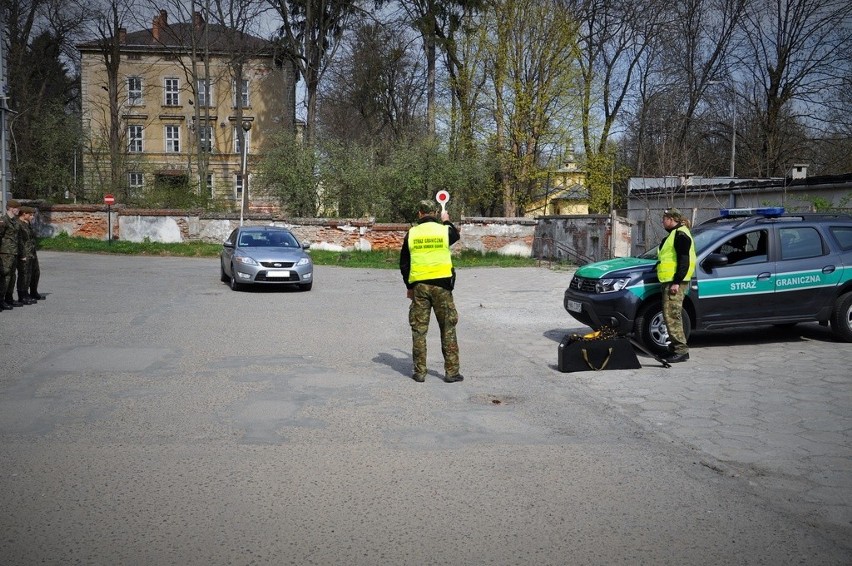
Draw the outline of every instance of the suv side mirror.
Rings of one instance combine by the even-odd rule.
[[[705,259],[703,263],[706,268],[711,268],[724,266],[728,264],[728,257],[726,254],[718,253],[710,253]]]

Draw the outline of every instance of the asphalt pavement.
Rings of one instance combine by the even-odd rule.
[[[691,337],[691,361],[666,369],[644,356],[642,369],[564,374],[556,369],[557,342],[567,333],[585,330],[562,309],[562,294],[572,272],[544,267],[461,269],[456,290],[463,383],[444,384],[436,323],[429,333],[429,374],[424,384],[412,382],[406,293],[397,271],[317,267],[312,292],[263,288],[235,293],[219,280],[217,259],[131,257],[41,252],[43,302],[0,313],[0,564],[850,564],[852,555],[852,344],[838,343],[819,325],[709,333]]]

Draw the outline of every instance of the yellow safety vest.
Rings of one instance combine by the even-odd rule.
[[[689,281],[694,272],[696,261],[696,255],[694,241],[689,230],[684,226],[680,226],[670,232],[669,236],[665,239],[658,253],[658,258],[657,273],[659,281],[662,283],[672,282],[677,268],[677,253],[674,246],[676,232],[681,231],[690,238],[691,243],[689,255],[689,267],[683,281]]]
[[[449,227],[436,222],[427,221],[412,227],[408,234],[408,245],[411,259],[408,283],[413,283],[420,281],[452,277],[452,266],[451,253],[449,247]]]

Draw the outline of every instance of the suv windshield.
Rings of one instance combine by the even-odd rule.
[[[717,242],[729,230],[725,230],[714,228],[706,228],[698,230],[692,232],[697,254],[701,254],[707,247]],[[643,259],[656,259],[659,246],[655,246],[638,257]]]

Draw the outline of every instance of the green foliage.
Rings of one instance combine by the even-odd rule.
[[[320,202],[324,189],[318,174],[318,151],[304,145],[291,133],[282,132],[273,136],[271,142],[258,165],[259,174],[254,180],[254,194],[262,193],[276,198],[289,215],[296,217],[315,217],[321,210]]]
[[[611,206],[616,208],[624,207],[625,194],[617,188],[624,185],[630,174],[628,167],[617,166],[613,150],[606,153],[598,153],[587,157],[586,166],[588,173],[587,181],[590,197],[589,205],[590,213],[604,214],[608,212]],[[611,202],[615,195],[615,203]]]
[[[416,203],[425,198],[432,198],[441,189],[451,193],[451,214],[460,215],[473,208],[481,209],[495,198],[493,163],[475,158],[457,158],[435,143],[426,140],[398,145],[379,156],[375,148],[343,144],[338,142],[325,144],[312,151],[298,143],[292,136],[280,135],[275,138],[273,146],[259,163],[259,177],[255,182],[255,189],[276,197],[289,215],[296,217],[313,217],[319,214],[352,218],[372,217],[379,222],[412,222],[415,218]]]
[[[193,243],[162,243],[146,241],[141,243],[137,243],[120,240],[107,241],[78,237],[70,237],[65,232],[53,238],[39,238],[38,243],[38,249],[69,252],[106,253],[132,255],[174,256],[189,257],[217,257],[222,248],[221,244]]]
[[[189,182],[187,176],[167,177],[163,176],[157,179],[145,188],[144,194],[134,204],[145,207],[173,209],[191,209],[204,207],[206,201],[205,197],[197,194],[194,185]]]
[[[60,102],[55,101],[44,110],[31,118],[28,123],[28,131],[25,138],[28,147],[13,146],[15,156],[14,193],[19,196],[56,202],[62,200],[66,188],[74,192],[73,156],[79,139],[79,117],[66,113]],[[19,151],[26,151],[23,156]]]

